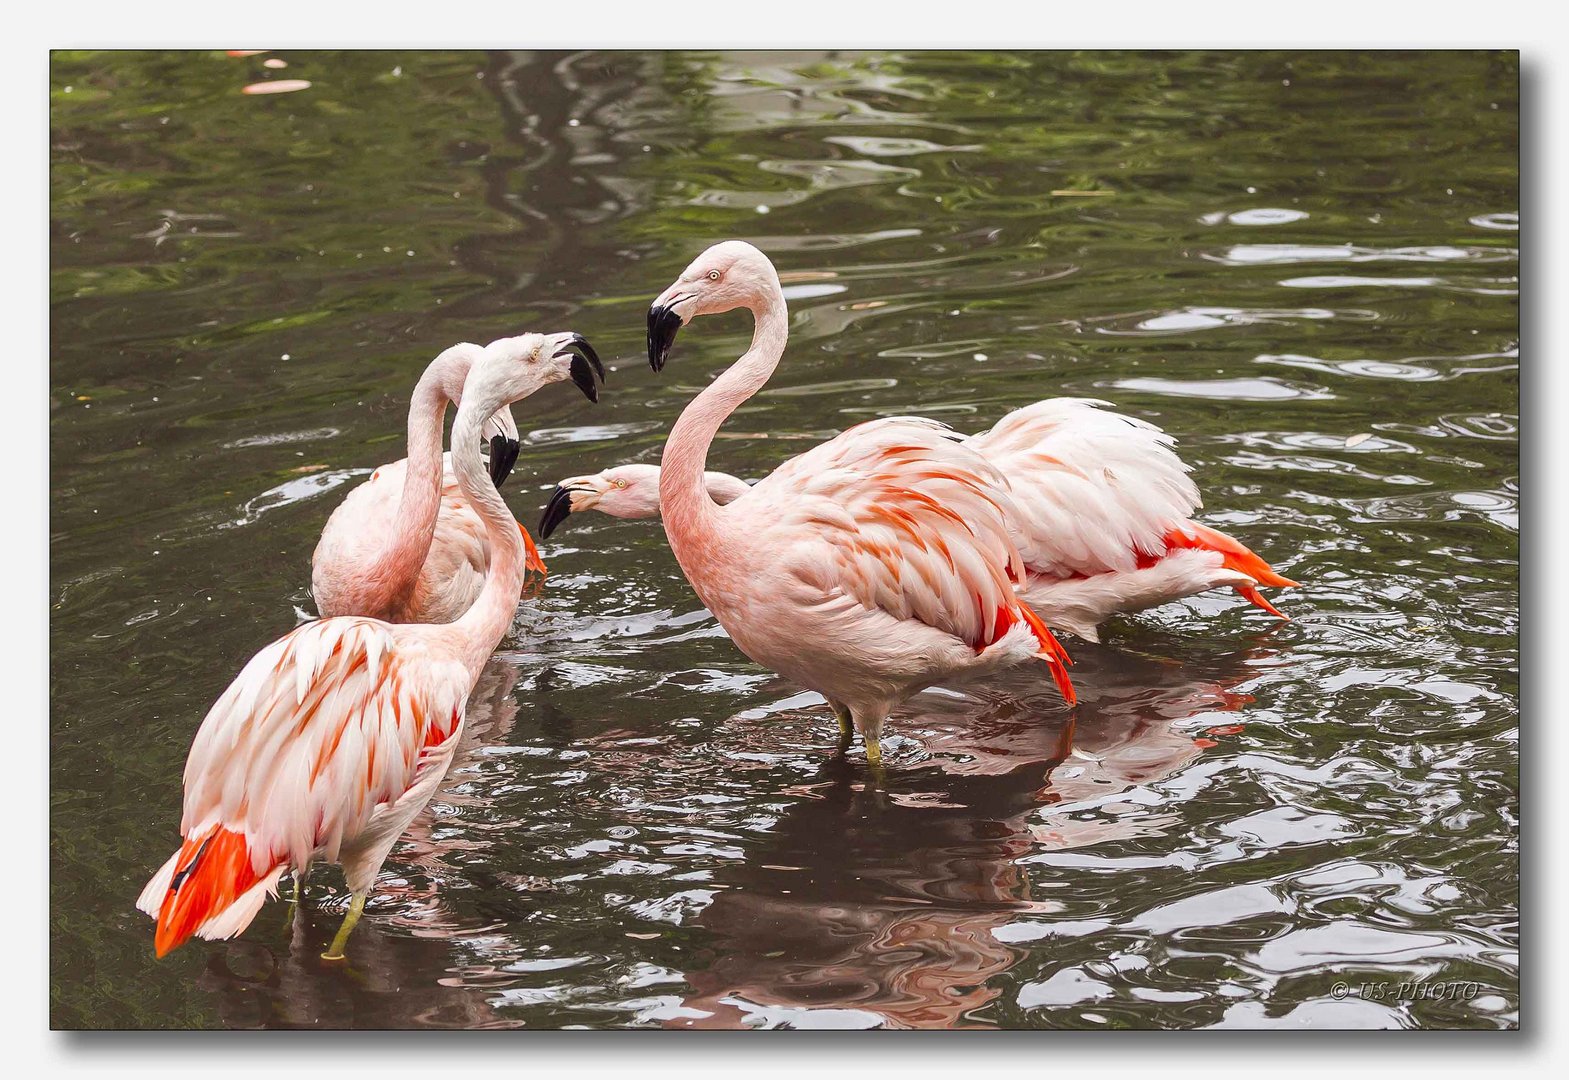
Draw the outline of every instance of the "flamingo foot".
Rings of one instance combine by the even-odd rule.
[[[344,949],[349,937],[362,914],[368,893],[363,892],[354,894],[348,913],[327,951],[320,955],[322,959],[328,961],[339,961],[345,958]]]

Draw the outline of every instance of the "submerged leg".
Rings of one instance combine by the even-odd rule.
[[[865,742],[867,761],[875,769],[881,769],[882,759],[880,736],[887,713],[887,707],[865,710],[853,716],[854,725],[860,732]]]
[[[294,887],[289,896],[284,899],[284,914],[283,929],[288,930],[294,922],[295,914],[304,908],[304,884],[309,872],[309,865],[294,870],[292,875]]]
[[[362,913],[369,890],[354,894],[347,914],[328,950],[322,954],[322,959],[332,961],[344,959],[344,947]]]
[[[830,700],[829,703],[837,720],[839,732],[839,738],[836,755],[841,756],[846,753],[853,739],[854,730],[849,709],[844,705]]]

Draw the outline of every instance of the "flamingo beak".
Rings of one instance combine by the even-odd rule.
[[[554,356],[559,357],[572,356],[569,372],[573,382],[591,402],[598,403],[598,389],[595,374],[602,383],[605,378],[605,370],[595,350],[580,334],[573,333],[570,338]]]
[[[547,539],[558,525],[562,523],[572,512],[572,496],[576,488],[558,485],[554,490],[543,512],[539,525],[538,531],[542,539]]]
[[[491,437],[490,445],[489,472],[494,485],[499,489],[512,471],[520,452],[520,441],[499,434]]]
[[[691,297],[681,295],[666,305],[656,301],[649,310],[647,342],[650,365],[656,373],[661,371],[665,363],[677,333],[684,323],[683,317],[675,310],[678,304]]]

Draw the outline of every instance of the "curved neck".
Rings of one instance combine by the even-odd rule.
[[[439,510],[443,465],[442,437],[445,412],[450,399],[447,389],[455,376],[460,386],[469,362],[444,354],[428,366],[416,386],[410,402],[407,425],[407,460],[403,487],[393,529],[379,553],[367,568],[367,574],[383,582],[392,592],[400,594],[413,588],[432,544]],[[460,375],[449,369],[460,363],[464,370]]]
[[[459,638],[463,661],[475,679],[511,624],[517,608],[522,585],[524,547],[519,526],[491,480],[479,453],[480,435],[486,419],[508,403],[494,392],[469,394],[459,409],[452,432],[452,468],[469,505],[483,521],[489,546],[489,562],[484,587],[472,606],[451,626]]]
[[[706,456],[715,434],[732,412],[764,386],[780,361],[787,338],[787,309],[782,291],[776,281],[771,283],[750,306],[755,322],[751,347],[687,406],[673,426],[663,453],[659,490],[665,530],[678,560],[690,581],[693,567],[688,565],[697,550],[712,550],[712,542],[722,530],[722,514],[705,486]],[[709,542],[695,547],[691,541],[703,536]]]

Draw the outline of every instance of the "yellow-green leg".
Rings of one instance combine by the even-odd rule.
[[[850,713],[847,707],[830,701],[838,725],[839,735],[837,753],[842,756],[847,751],[853,740],[854,730]]]
[[[354,894],[347,914],[327,952],[322,954],[322,959],[330,961],[344,960],[344,951],[347,941],[362,913],[369,891]]]
[[[874,776],[881,776],[882,756],[880,738],[887,712],[886,707],[880,708],[873,707],[864,711],[857,718],[862,737],[865,743],[867,760]]]
[[[291,927],[297,912],[304,908],[304,892],[305,880],[310,868],[306,867],[295,870],[292,875],[294,887],[289,896],[284,901],[284,908],[285,916],[283,926],[285,932]]]

